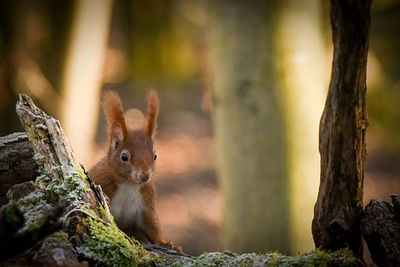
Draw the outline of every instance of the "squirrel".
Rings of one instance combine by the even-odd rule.
[[[107,124],[109,141],[108,154],[89,170],[89,174],[97,184],[101,185],[104,192],[109,198],[111,203],[111,211],[119,228],[127,234],[142,242],[148,242],[170,248],[174,248],[173,244],[164,240],[161,234],[159,223],[155,208],[155,187],[153,178],[157,156],[153,147],[153,142],[157,127],[157,120],[159,109],[159,100],[156,92],[152,89],[147,96],[147,117],[142,125],[135,129],[130,125],[124,116],[124,111],[122,103],[117,93],[110,91],[104,92],[102,106]]]

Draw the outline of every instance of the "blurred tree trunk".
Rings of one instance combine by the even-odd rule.
[[[276,1],[224,1],[209,1],[209,38],[210,60],[212,69],[215,108],[216,149],[219,162],[218,167],[223,198],[223,237],[225,247],[234,251],[264,251],[268,249],[284,251],[289,250],[288,233],[288,220],[287,171],[286,146],[284,138],[284,126],[275,71],[273,43],[276,24]]]
[[[15,104],[18,92],[26,92],[36,99],[45,110],[54,115],[58,113],[60,101],[57,91],[60,72],[61,59],[64,55],[63,43],[70,23],[69,16],[73,1],[64,1],[60,2],[46,0],[42,1],[0,1],[0,119],[1,123],[0,134],[9,133],[18,129],[22,129],[18,123],[18,119],[15,113]]]
[[[366,106],[366,68],[369,43],[370,13],[371,0],[359,0],[355,1],[345,0],[331,0],[331,13],[332,35],[334,47],[334,53],[331,80],[328,95],[320,124],[320,141],[319,146],[321,157],[321,176],[320,187],[312,227],[313,235],[316,246],[325,249],[334,250],[344,247],[349,247],[358,256],[362,256],[362,247],[360,229],[360,222],[362,211],[364,164],[366,154],[365,133],[368,124]]]
[[[93,143],[95,139],[97,116],[99,109],[99,102],[102,78],[103,66],[103,60],[105,55],[111,18],[112,4],[112,0],[97,1],[95,0],[76,1],[75,11],[65,68],[62,96],[64,101],[62,108],[62,122],[67,135],[81,163],[86,164],[90,162],[90,157],[93,150]]]
[[[292,253],[311,251],[314,247],[310,226],[313,216],[313,208],[317,197],[319,177],[318,130],[319,119],[322,112],[327,84],[327,74],[326,53],[324,45],[322,29],[322,3],[318,0],[285,0],[278,12],[279,16],[279,33],[276,42],[276,48],[279,56],[277,60],[279,67],[279,80],[282,87],[282,95],[286,125],[286,135],[288,146],[288,160],[290,223],[289,227]]]

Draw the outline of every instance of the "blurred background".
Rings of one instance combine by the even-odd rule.
[[[59,119],[81,163],[88,169],[104,155],[107,143],[104,119],[100,110],[100,98],[104,90],[111,89],[119,93],[126,108],[146,109],[145,95],[151,87],[157,90],[161,103],[156,142],[157,166],[158,211],[163,231],[167,239],[183,247],[185,252],[196,255],[206,251],[230,249],[236,252],[275,250],[295,254],[312,250],[311,223],[319,181],[318,126],[329,82],[332,50],[328,3],[316,0],[255,1],[243,3],[239,1],[171,0],[84,0],[66,1],[44,0],[1,0],[0,8],[0,135],[22,130],[14,110],[18,93],[29,94],[42,109]],[[400,67],[400,0],[380,0],[373,3],[370,48],[368,63],[368,109],[370,124],[367,133],[367,157],[365,179],[364,204],[375,198],[388,200],[391,193],[400,193]]]

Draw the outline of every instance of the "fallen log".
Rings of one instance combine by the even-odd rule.
[[[0,205],[6,204],[8,201],[6,195],[7,192],[12,185],[35,179],[38,175],[36,162],[34,160],[32,156],[32,147],[25,133],[17,132],[6,136],[0,137]]]
[[[8,259],[23,252],[32,247],[42,240],[61,228],[60,216],[63,211],[63,206],[57,206],[45,212],[35,225],[32,225],[25,230],[20,231],[24,226],[23,221],[23,217],[17,207],[12,203],[3,207],[1,213],[0,221],[2,225],[2,230],[6,230],[8,232],[1,231],[0,234],[1,239],[0,254],[0,261]]]

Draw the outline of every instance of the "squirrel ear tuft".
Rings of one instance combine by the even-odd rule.
[[[102,105],[106,120],[107,121],[108,133],[110,140],[110,144],[112,148],[117,148],[118,144],[122,141],[127,137],[128,133],[125,121],[122,103],[117,93],[113,91],[106,91],[103,96],[103,101]]]
[[[147,100],[148,105],[147,110],[147,132],[149,136],[153,138],[155,136],[157,128],[157,120],[159,109],[159,99],[157,94],[155,90],[152,90],[148,93]]]

